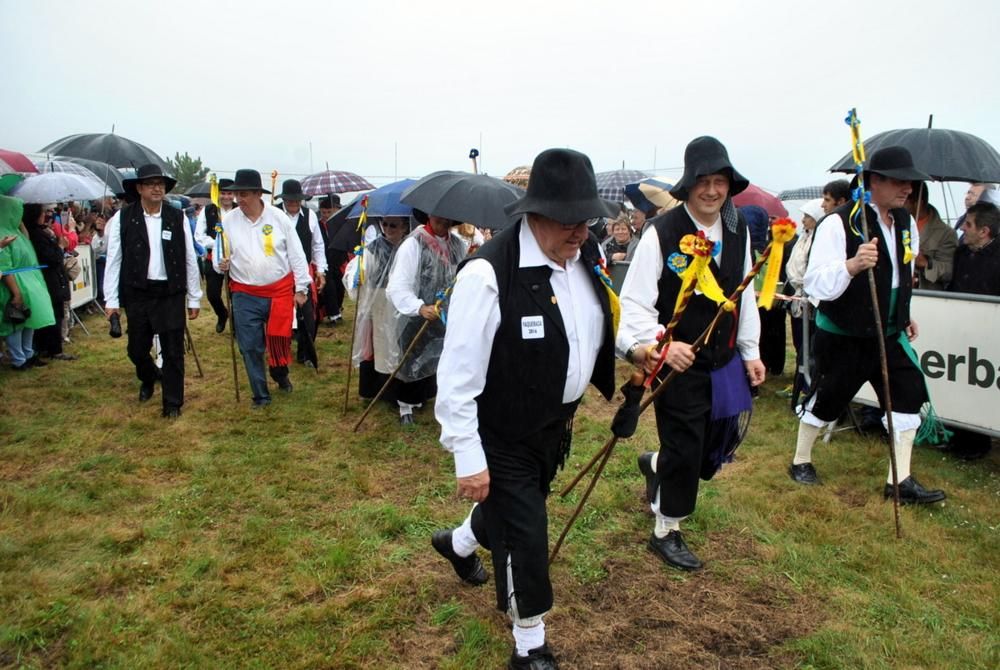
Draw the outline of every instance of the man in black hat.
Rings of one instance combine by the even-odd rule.
[[[234,198],[233,192],[224,190],[233,183],[232,179],[224,178],[219,180],[219,206],[212,203],[208,204],[198,215],[195,232],[195,239],[206,251],[206,264],[204,273],[206,281],[206,295],[217,317],[216,332],[221,334],[225,329],[229,313],[222,296],[222,292],[224,275],[216,272],[212,264],[215,249],[216,235],[216,226],[227,213],[233,208]]]
[[[139,395],[140,402],[148,400],[160,375],[150,355],[154,335],[158,335],[162,354],[162,412],[164,417],[173,418],[180,416],[184,393],[184,360],[185,296],[188,318],[193,320],[198,316],[202,291],[191,229],[180,210],[165,204],[165,195],[176,185],[176,180],[165,174],[159,166],[150,164],[139,167],[136,178],[123,180],[124,189],[136,199],[113,216],[106,226],[108,242],[104,286],[106,314],[110,320],[124,306],[128,317],[127,350],[141,384]]]
[[[334,324],[342,320],[342,306],[346,292],[342,282],[343,276],[341,269],[348,259],[348,253],[333,248],[330,244],[332,236],[335,231],[329,223],[333,216],[341,210],[341,201],[339,195],[333,194],[321,199],[319,203],[319,221],[326,251],[327,267],[327,280],[320,296],[320,303],[323,309],[325,323]]]
[[[311,283],[306,257],[296,231],[283,211],[263,201],[260,194],[269,192],[263,189],[259,172],[248,169],[237,170],[234,182],[225,189],[236,193],[237,208],[231,211],[221,223],[229,244],[230,256],[226,259],[215,257],[213,262],[218,272],[229,272],[235,330],[253,394],[253,408],[269,406],[271,398],[264,372],[264,356],[266,351],[270,375],[284,392],[292,392],[288,371],[291,355],[291,341],[294,306],[302,307],[306,302]]]
[[[436,376],[445,330],[436,305],[439,295],[451,285],[459,263],[466,256],[466,247],[458,236],[451,234],[451,229],[463,223],[414,209],[413,216],[421,224],[399,245],[388,279],[386,294],[393,307],[392,324],[384,325],[395,333],[394,342],[396,346],[390,357],[399,368],[395,376],[403,383],[396,398],[400,414],[399,423],[405,426],[414,424],[412,410],[436,395]],[[403,356],[425,322],[429,322],[429,326],[404,360]]]
[[[690,299],[668,345],[661,377],[673,369],[681,373],[654,403],[660,450],[639,457],[639,468],[645,478],[647,495],[657,521],[647,546],[667,564],[685,570],[698,570],[703,564],[687,547],[680,530],[680,522],[694,511],[700,479],[710,479],[742,435],[739,430],[726,430],[743,419],[750,406],[748,379],[754,387],[764,381],[765,371],[759,352],[760,321],[753,292],[746,291],[735,311],[723,313],[706,345],[695,355],[691,345],[713,320],[719,306],[699,291]],[[670,191],[670,195],[684,204],[649,220],[621,289],[622,317],[616,340],[620,355],[650,373],[656,366],[655,344],[663,325],[670,323],[682,281],[670,261],[685,259],[680,243],[687,236],[703,235],[722,248],[709,265],[724,295],[731,295],[752,267],[748,227],[731,200],[750,184],[733,166],[723,145],[714,137],[698,137],[686,147],[684,175]],[[721,435],[736,436],[729,442],[721,440]]]
[[[285,212],[295,229],[307,258],[311,258],[310,273],[314,280],[314,289],[310,291],[310,298],[298,311],[298,327],[296,331],[297,347],[297,360],[300,364],[313,365],[313,361],[308,358],[307,351],[315,355],[316,315],[319,294],[325,287],[327,264],[324,237],[316,214],[308,208],[302,206],[302,202],[311,198],[303,193],[301,184],[297,179],[283,181],[281,193],[275,197],[282,200],[281,207]]]
[[[917,324],[909,318],[914,259],[919,249],[919,233],[904,205],[915,181],[930,178],[915,168],[909,151],[902,147],[885,147],[873,153],[864,172],[865,189],[870,193],[871,204],[864,205],[871,238],[864,240],[860,216],[852,217],[853,202],[843,205],[826,216],[817,228],[804,280],[805,292],[819,300],[814,343],[816,374],[810,394],[806,399],[789,476],[799,484],[816,485],[820,482],[812,461],[812,447],[822,427],[836,419],[866,381],[871,383],[884,409],[883,384],[871,293],[867,270],[873,269],[878,298],[877,308],[883,325],[893,414],[895,456],[901,503],[934,503],[945,498],[943,491],[925,489],[910,473],[913,440],[921,422],[920,409],[928,399],[925,383],[909,344],[918,334]],[[891,468],[883,491],[886,498],[893,496]]]
[[[555,661],[545,641],[543,616],[554,603],[549,579],[546,499],[552,480],[568,454],[573,414],[590,382],[609,400],[614,390],[614,342],[610,290],[602,281],[602,258],[597,240],[588,230],[589,221],[617,214],[618,205],[599,199],[590,159],[574,150],[552,149],[541,153],[534,162],[526,195],[506,208],[508,214],[523,214],[519,222],[497,234],[461,267],[451,298],[446,336],[439,371],[439,396],[435,407],[443,446],[454,453],[459,496],[478,502],[459,528],[434,532],[432,543],[465,583],[482,585],[488,578],[475,550],[481,545],[492,552],[498,608],[512,617],[515,646],[509,668],[555,668]]]

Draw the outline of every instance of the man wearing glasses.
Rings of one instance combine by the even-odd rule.
[[[180,416],[184,393],[184,335],[185,303],[189,320],[198,317],[202,294],[198,267],[191,229],[180,210],[165,204],[165,195],[176,185],[176,180],[164,174],[159,166],[151,164],[140,167],[135,178],[123,180],[125,191],[136,199],[114,215],[107,225],[107,261],[104,279],[105,308],[109,320],[124,307],[128,317],[127,351],[140,381],[139,402],[152,398],[155,382],[161,377],[150,354],[154,334],[158,335],[163,359],[162,376],[162,415],[168,419]]]
[[[441,443],[454,456],[459,496],[477,503],[459,528],[434,532],[431,546],[450,562],[460,580],[471,585],[483,585],[488,577],[476,552],[480,545],[492,551],[497,607],[510,615],[515,648],[507,667],[541,669],[558,667],[546,640],[543,618],[554,602],[549,574],[546,500],[551,482],[568,454],[572,419],[586,387],[593,383],[608,400],[614,391],[614,334],[609,287],[604,286],[601,249],[586,225],[597,217],[615,217],[619,207],[599,198],[590,158],[574,150],[550,149],[534,160],[526,195],[506,208],[508,215],[522,214],[520,221],[496,235],[460,268],[448,311],[448,327],[440,364],[436,417],[442,426]]]

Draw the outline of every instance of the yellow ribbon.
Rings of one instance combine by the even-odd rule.
[[[265,224],[262,229],[264,236],[264,252],[265,256],[274,256],[273,227],[271,224]]]
[[[711,260],[714,243],[702,235],[684,235],[679,244],[680,253],[694,257],[692,261],[680,276],[681,284],[674,310],[675,314],[684,299],[685,293],[689,290],[693,283],[697,281],[696,288],[705,296],[718,304],[726,303],[726,297],[710,269],[709,264]]]
[[[769,257],[767,261],[767,267],[757,304],[764,309],[772,309],[774,298],[782,264],[784,245],[795,237],[795,223],[791,219],[782,218],[774,221],[771,225],[771,237]]]

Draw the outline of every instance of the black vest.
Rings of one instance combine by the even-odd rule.
[[[844,293],[834,301],[821,301],[818,310],[839,328],[854,336],[875,337],[875,330],[870,288],[866,270],[853,277]],[[910,233],[911,219],[906,209],[892,209],[895,250],[900,273],[895,318],[891,320],[898,330],[903,330],[909,323],[909,308],[912,291],[911,278],[911,263],[903,263],[904,247],[903,240],[904,232]],[[874,269],[876,288],[881,319],[884,329],[890,322],[888,312],[892,281],[892,266],[887,246],[877,222],[877,215],[871,207],[866,205],[866,214],[869,226],[869,235],[878,237],[878,261]],[[846,240],[845,258],[853,258],[862,242],[861,237],[853,232],[849,220],[853,203],[848,203],[830,213],[838,214],[844,228]],[[828,216],[818,225],[836,225],[836,220]],[[860,220],[857,225],[860,231]]]
[[[120,213],[120,231],[122,255],[122,262],[120,278],[120,290],[124,293],[125,288],[146,289],[150,254],[150,243],[141,203],[137,202],[123,207]],[[162,247],[169,292],[171,294],[186,292],[187,286],[186,269],[186,240],[184,226],[188,225],[186,218],[180,210],[164,202],[161,207],[161,231],[170,233],[170,240],[164,239],[162,233],[159,241]]]
[[[698,229],[684,208],[679,206],[648,221],[656,230],[664,263],[658,286],[658,296],[655,306],[660,324],[666,325],[671,320],[681,283],[680,276],[665,266],[672,253],[679,253],[680,240],[687,234],[696,234]],[[738,214],[737,232],[732,234],[723,222],[721,259],[713,257],[710,268],[726,297],[730,296],[743,279],[746,260],[748,228],[742,214]],[[695,365],[715,370],[729,362],[734,354],[741,301],[737,301],[735,311],[723,314],[707,343],[697,354]],[[703,295],[695,293],[690,300],[673,334],[674,340],[692,344],[708,326],[718,311],[718,304]]]
[[[505,440],[515,442],[538,431],[552,421],[563,404],[562,397],[568,367],[569,347],[563,322],[550,281],[551,268],[544,266],[519,268],[521,222],[497,234],[465,262],[481,257],[491,263],[497,279],[501,320],[493,343],[484,390],[477,398],[480,425]],[[591,270],[600,256],[596,238],[591,234],[580,252],[604,315],[604,336],[590,382],[609,400],[614,392],[614,336],[609,299],[603,283]],[[543,322],[544,338],[524,339],[522,335],[522,317],[540,316]]]
[[[312,235],[309,224],[309,218],[308,213],[305,207],[301,206],[295,228],[303,248],[304,253],[308,263],[312,263]]]

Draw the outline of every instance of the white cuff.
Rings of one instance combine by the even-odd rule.
[[[478,446],[454,453],[456,477],[468,477],[482,472],[488,468],[484,452],[480,444]]]

